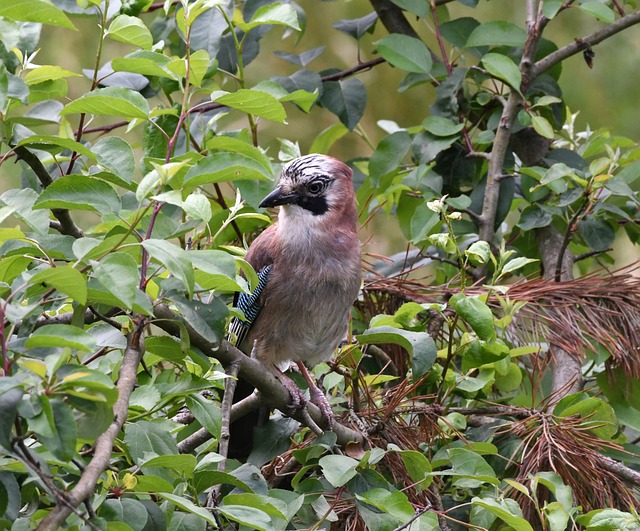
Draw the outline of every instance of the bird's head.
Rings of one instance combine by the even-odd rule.
[[[317,154],[311,154],[294,159],[283,167],[276,189],[263,199],[259,207],[267,207],[284,206],[285,210],[295,210],[297,214],[323,217],[328,214],[334,214],[355,211],[355,196],[352,179],[352,171],[347,165],[329,156]]]

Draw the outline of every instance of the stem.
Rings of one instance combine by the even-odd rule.
[[[141,268],[141,275],[139,287],[140,287],[141,291],[145,291],[149,279],[146,275],[150,259],[146,250],[143,245],[142,249]],[[150,239],[157,216],[165,203],[159,202],[154,205],[146,235],[145,234],[144,240]]]
[[[439,21],[437,15],[437,7],[435,1],[431,1],[430,7],[434,23],[437,41],[438,41],[443,62],[446,68],[448,76],[452,74],[453,69],[451,64],[447,57],[445,46],[441,35]]]
[[[106,30],[107,16],[109,5],[109,0],[105,0],[100,26],[100,36],[94,66],[92,81],[89,91],[90,92],[96,89],[98,85],[98,74]],[[77,143],[82,140],[84,124],[86,117],[86,113],[81,113],[75,139]],[[79,155],[75,150],[72,154],[66,173],[67,176],[72,173],[75,162]]]

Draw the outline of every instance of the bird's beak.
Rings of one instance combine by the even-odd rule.
[[[278,187],[263,199],[259,206],[259,207],[264,208],[274,207],[276,206],[294,203],[299,199],[299,195],[296,192],[284,193],[280,187]]]

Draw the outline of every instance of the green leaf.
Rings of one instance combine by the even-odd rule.
[[[51,348],[58,347],[62,348],[66,347],[87,352],[93,352],[96,348],[96,342],[93,336],[77,327],[63,324],[48,324],[36,329],[26,341],[25,344],[27,348]]]
[[[159,492],[155,494],[161,498],[166,500],[172,503],[178,507],[203,519],[211,525],[214,529],[218,527],[213,515],[206,509],[198,506],[186,498],[165,492]]]
[[[524,267],[529,264],[534,263],[539,261],[538,259],[534,259],[523,257],[517,257],[506,263],[501,272],[503,274],[512,273]]]
[[[246,33],[253,28],[263,25],[283,25],[295,30],[300,31],[300,27],[297,14],[293,6],[289,4],[274,3],[265,5],[257,9],[249,22],[237,24],[237,27]]]
[[[337,123],[324,130],[314,138],[310,148],[310,153],[314,153],[327,154],[335,142],[336,142],[350,131],[341,123]]]
[[[491,250],[489,244],[485,241],[480,240],[475,242],[465,250],[465,254],[473,265],[482,265],[487,264],[489,260],[491,255]]]
[[[452,448],[448,450],[453,468],[453,476],[456,478],[455,485],[463,488],[474,488],[484,483],[499,484],[499,482],[494,471],[484,458],[474,451],[464,448]]]
[[[19,386],[19,382],[13,377],[8,376],[3,378],[0,384],[0,445],[8,451],[12,451],[11,441],[15,420],[17,416],[17,409],[22,399],[24,392]]]
[[[340,487],[344,485],[357,474],[356,469],[358,465],[358,461],[350,457],[342,455],[327,455],[319,459],[319,464],[326,479],[333,487]]]
[[[22,146],[26,145],[31,147],[49,152],[54,154],[59,153],[65,150],[74,151],[92,160],[95,160],[95,155],[84,145],[71,139],[54,136],[39,135],[36,135],[23,139],[17,145]]]
[[[81,75],[58,66],[50,65],[44,65],[28,71],[23,80],[29,85],[32,85],[46,81],[60,79],[68,77],[82,77]]]
[[[122,71],[135,73],[147,76],[154,76],[176,80],[178,80],[180,76],[173,71],[169,70],[168,65],[173,61],[163,54],[155,52],[143,50],[138,50],[127,55],[121,58],[115,58],[112,62],[112,68],[116,71]]]
[[[545,227],[551,224],[552,220],[552,216],[549,212],[534,204],[527,207],[522,211],[518,225],[522,229],[526,231],[532,229]]]
[[[158,424],[146,421],[139,421],[134,423],[127,423],[125,427],[125,435],[124,440],[128,448],[130,454],[135,463],[141,463],[148,459],[148,454],[153,453],[157,455],[178,455],[179,453],[175,440],[169,432]]]
[[[153,44],[153,38],[149,30],[142,20],[136,17],[121,14],[116,17],[110,25],[106,34],[109,37],[114,40],[142,48],[149,51]]]
[[[534,531],[532,526],[522,517],[522,513],[517,503],[513,500],[507,499],[498,501],[490,498],[482,498],[474,497],[472,500],[472,505],[481,507],[493,514],[513,528],[514,531]]]
[[[39,435],[40,442],[55,456],[64,461],[69,461],[76,455],[77,429],[77,425],[73,414],[70,407],[61,399],[57,398],[52,398],[50,402],[53,414],[54,430],[53,436],[47,436]]]
[[[480,338],[486,341],[492,342],[496,339],[496,335],[493,320],[493,315],[489,307],[483,302],[477,298],[468,296],[463,293],[457,293],[450,298],[449,303],[459,316],[467,322],[478,336]]]
[[[82,392],[82,398],[102,402],[111,407],[118,397],[118,392],[114,384],[109,376],[96,370],[87,368],[83,366],[71,365],[64,365],[54,372],[59,380],[55,386],[56,391],[62,393],[73,396]]]
[[[142,244],[151,257],[161,264],[173,275],[180,280],[191,297],[195,283],[192,264],[186,251],[167,241],[156,239],[150,239],[142,242]]]
[[[286,120],[286,113],[284,107],[273,95],[258,90],[246,89],[240,89],[233,93],[221,91],[214,92],[211,96],[212,101],[255,116],[282,123]]]
[[[182,454],[180,455],[161,455],[140,463],[140,468],[150,468],[154,467],[161,468],[166,468],[186,477],[192,477],[194,471],[197,463],[197,460],[195,456],[187,454]]]
[[[133,151],[130,145],[124,140],[115,136],[110,136],[100,140],[92,147],[92,151],[99,165],[107,170],[117,177],[114,183],[128,185],[132,183],[135,171],[135,160]]]
[[[192,193],[186,198],[182,204],[183,209],[188,218],[201,221],[207,223],[211,220],[212,216],[211,202],[203,194],[197,193]]]
[[[429,9],[428,5],[422,0],[392,0],[394,4],[398,6],[402,9],[410,12],[415,14],[419,17],[425,17],[429,14]]]
[[[41,284],[54,288],[58,291],[67,295],[73,300],[84,306],[87,300],[87,284],[84,275],[77,270],[69,266],[65,267],[55,267],[41,271],[37,273],[29,279],[29,283],[33,285]]]
[[[603,251],[612,245],[616,236],[614,228],[607,222],[599,218],[593,216],[589,216],[578,223],[579,231],[588,246],[592,249],[598,251]]]
[[[226,252],[218,250],[190,250],[188,255],[196,271],[195,273],[197,282],[203,289],[210,290],[216,289],[223,291],[243,291],[243,289],[236,280],[236,260],[233,256]]]
[[[426,45],[420,40],[414,37],[398,34],[391,34],[381,39],[375,43],[378,51],[383,58],[392,65],[408,72],[426,74],[430,73],[432,66],[432,61],[430,52]]]
[[[514,89],[519,91],[522,80],[520,71],[517,65],[508,57],[504,55],[495,53],[488,53],[483,56],[482,63],[488,72],[493,76],[504,81]]]
[[[143,531],[146,527],[149,517],[149,513],[145,507],[140,501],[130,498],[126,498],[122,497],[117,499],[106,499],[98,511],[98,515],[112,524],[117,523],[126,523],[127,527],[135,531]],[[113,525],[109,525],[107,529],[112,530],[116,529]]]
[[[366,89],[362,81],[354,77],[335,81],[328,81],[323,83],[323,92],[320,101],[321,105],[329,110],[338,117],[343,124],[351,131],[355,128],[364,114],[366,108],[367,98],[367,94]]]
[[[231,493],[224,497],[223,502],[223,506],[239,506],[252,507],[264,512],[270,516],[285,520],[288,520],[287,514],[288,508],[284,502],[274,497],[250,493],[243,493],[239,494]],[[293,495],[292,499],[294,502],[298,500],[302,501],[303,496],[297,496],[293,493],[288,493]]]
[[[382,488],[375,488],[365,492],[360,495],[356,494],[357,499],[375,507],[379,510],[389,514],[401,521],[406,521],[410,519],[414,516],[415,512],[405,493],[398,490],[391,490]]]
[[[554,138],[554,131],[552,126],[549,121],[545,118],[541,116],[537,115],[532,115],[531,119],[534,130],[540,135],[545,138],[552,139]]]
[[[101,285],[129,309],[131,309],[136,299],[140,277],[137,264],[133,258],[128,254],[121,252],[115,252],[109,254],[98,262],[93,262],[93,274]]]
[[[581,525],[586,527],[587,530],[600,531],[636,531],[640,523],[640,517],[617,509],[609,508],[611,509],[597,509],[589,512],[576,518],[576,522]]]
[[[242,139],[220,134],[213,137],[207,141],[206,146],[210,151],[228,152],[232,154],[238,154],[249,158],[262,165],[270,177],[273,171],[269,158],[265,155],[261,149]]]
[[[389,135],[382,139],[376,148],[369,161],[369,174],[371,179],[375,186],[380,186],[380,179],[385,175],[398,170],[402,163],[411,146],[411,136],[405,131],[398,131]]]
[[[336,21],[333,25],[334,28],[345,33],[358,40],[362,38],[367,33],[372,33],[378,18],[376,11],[359,18],[346,20],[347,19]]]
[[[21,0],[18,2],[14,0],[0,0],[0,17],[13,20],[40,23],[72,29],[76,29],[64,12],[48,2],[41,0]]]
[[[239,154],[222,152],[213,154],[203,158],[195,165],[189,169],[184,179],[184,184],[189,190],[197,186],[213,183],[241,180],[271,180],[272,176],[271,172],[253,158]]]
[[[422,124],[425,129],[430,133],[436,136],[443,136],[443,137],[455,135],[464,129],[464,124],[457,121],[454,121],[444,117],[435,115],[431,115],[425,119]]]
[[[428,333],[424,332],[413,332],[389,326],[372,327],[364,333],[355,338],[362,344],[397,344],[405,348],[412,358],[412,373],[414,381],[418,380],[430,370],[436,358],[437,350],[435,343]]]
[[[34,205],[34,209],[45,209],[62,208],[93,211],[101,214],[118,213],[121,207],[120,198],[111,185],[92,177],[81,175],[68,175],[61,177],[48,186],[40,195]]]
[[[64,115],[75,113],[86,113],[96,115],[115,116],[134,119],[135,118],[145,119],[149,116],[150,110],[147,100],[139,93],[128,88],[116,87],[107,87],[89,92],[68,104],[59,114]]]
[[[240,505],[225,505],[227,504],[218,507],[219,512],[228,519],[248,527],[249,529],[262,530],[266,531],[272,529],[272,525],[271,518],[263,511],[252,507]]]
[[[615,22],[615,12],[610,7],[599,1],[594,0],[580,3],[577,7],[584,12],[592,15],[599,20],[608,24]]]
[[[479,25],[470,34],[465,45],[467,47],[492,46],[508,46],[519,47],[524,45],[526,37],[526,32],[521,28],[512,23],[504,21],[496,20]]]
[[[416,488],[421,491],[429,487],[434,478],[430,474],[432,470],[431,464],[423,453],[413,450],[405,450],[400,452],[399,452],[405,467],[412,481]]]
[[[220,407],[215,402],[208,400],[199,394],[195,394],[186,397],[186,404],[189,409],[196,419],[214,438],[219,439],[222,419]]]

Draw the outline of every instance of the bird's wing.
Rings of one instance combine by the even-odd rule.
[[[245,317],[245,321],[236,317],[232,319],[229,328],[229,341],[236,346],[240,345],[246,336],[251,326],[257,318],[260,311],[260,297],[267,283],[272,266],[268,265],[258,272],[258,284],[252,293],[239,293],[236,303],[236,307],[242,311]]]
[[[228,337],[229,342],[239,347],[257,318],[261,308],[261,302],[260,298],[267,284],[269,275],[273,264],[273,245],[275,237],[276,224],[273,224],[260,235],[252,244],[246,256],[246,260],[258,273],[258,284],[252,293],[239,293],[235,302],[235,306],[243,311],[245,319],[233,318],[230,323]]]

